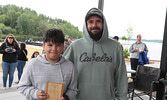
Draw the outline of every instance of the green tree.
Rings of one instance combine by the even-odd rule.
[[[10,26],[11,28],[15,28],[16,24],[17,26],[16,20],[17,22],[17,18],[22,14],[20,12],[10,11],[7,16],[6,19],[5,24],[6,26]]]
[[[0,35],[2,35],[3,34],[1,29],[0,31]]]
[[[127,30],[127,39],[130,40],[132,38],[133,34],[133,28],[131,27],[130,26]]]
[[[42,37],[44,32],[48,29],[50,29],[48,27],[48,23],[46,21],[42,21],[42,19],[39,23],[38,27],[37,28],[37,35]]]
[[[128,29],[127,29],[125,34],[127,35],[125,36],[124,37],[123,35],[122,40],[126,40],[124,41],[129,40],[132,38],[133,34],[133,28],[132,27],[128,27]]]
[[[17,24],[16,28],[18,32],[18,34],[26,34],[27,35],[28,34],[27,30],[28,24],[27,26],[28,22],[27,19],[28,21],[28,16],[27,18],[26,14],[21,14],[23,15],[19,16],[16,22],[17,22]]]
[[[124,57],[127,58],[130,56],[130,52],[129,54],[128,49],[124,49],[123,52]]]
[[[35,34],[38,26],[38,23],[37,16],[36,16],[29,14],[28,15],[24,13],[23,15],[22,13],[22,15],[18,17],[17,22],[17,24],[16,29],[17,29],[19,34],[33,35],[37,35]]]
[[[125,43],[127,39],[128,41],[132,38],[133,34],[133,28],[132,27],[128,27],[128,29],[126,31],[126,36],[124,36],[123,35],[122,40],[125,40]],[[127,50],[129,49],[124,49],[123,52],[125,58],[128,58],[130,55],[129,51]]]
[[[6,15],[0,15],[0,23],[4,23],[6,20]]]
[[[52,28],[57,28],[62,29],[65,35],[65,36],[69,36],[71,38],[81,38],[82,36],[82,32],[78,30],[78,27],[76,27],[69,22],[66,21],[61,19],[56,18],[54,19],[51,18],[46,16],[47,15],[39,14],[39,15],[35,12],[37,11],[32,10],[29,8],[27,8],[23,9],[22,7],[18,7],[14,5],[10,5],[2,6],[0,4],[0,23],[3,23],[3,29],[1,24],[0,29],[3,34],[7,34],[11,33],[15,34],[16,37],[17,35],[19,39],[22,35],[25,40],[25,36],[30,37],[42,37],[43,34],[47,29]]]
[[[2,35],[3,34],[2,29],[6,26],[2,23],[0,23],[0,35]]]
[[[121,36],[123,37],[120,39],[124,40],[128,40],[129,39],[125,36]]]
[[[11,28],[12,27],[6,27],[5,25],[5,27],[1,29],[2,33],[7,35],[8,34],[15,34],[16,32],[16,30]]]
[[[81,38],[82,36],[82,32],[79,31],[78,27],[75,27],[70,23],[61,19],[57,19],[56,22],[57,26],[56,24],[56,28],[61,28],[63,31],[66,37],[67,36],[74,38]]]

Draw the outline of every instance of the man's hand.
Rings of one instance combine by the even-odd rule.
[[[141,47],[140,49],[139,47],[139,52],[142,53],[143,52]]]
[[[138,49],[136,48],[132,51],[137,52]]]
[[[48,98],[48,94],[44,91],[42,90],[38,90],[37,93],[37,98],[40,99],[47,99]]]

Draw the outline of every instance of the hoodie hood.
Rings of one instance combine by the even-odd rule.
[[[48,61],[47,61],[45,56],[46,56],[44,53],[43,55],[39,55],[37,56],[37,60],[38,60],[42,63],[47,64],[48,63],[52,63]],[[65,62],[65,58],[61,56],[60,57],[60,61],[55,64],[63,64],[61,63]],[[54,63],[53,62],[53,64],[54,64]]]
[[[96,15],[102,18],[103,20],[103,29],[102,36],[99,41],[96,42],[98,42],[102,41],[106,39],[108,39],[108,30],[106,20],[104,16],[102,11],[100,9],[96,8],[93,8],[89,10],[86,15],[85,18],[83,29],[83,37],[88,40],[88,41],[93,42],[93,40],[90,36],[87,29],[86,21],[90,16],[95,15]]]

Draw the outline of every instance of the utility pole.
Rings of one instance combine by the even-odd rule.
[[[165,23],[164,32],[163,43],[162,48],[161,59],[160,68],[161,72],[160,73],[159,86],[157,91],[156,100],[163,100],[164,99],[165,89],[165,85],[167,85],[166,72],[167,74],[167,51],[166,53],[167,49],[167,8],[166,10],[166,16]]]
[[[98,6],[99,10],[100,8],[103,12],[104,0],[99,0]]]

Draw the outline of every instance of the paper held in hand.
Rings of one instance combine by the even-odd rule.
[[[49,96],[47,100],[61,100],[59,99],[63,96],[64,84],[63,83],[59,83],[47,82],[46,85],[46,92],[47,92]]]

